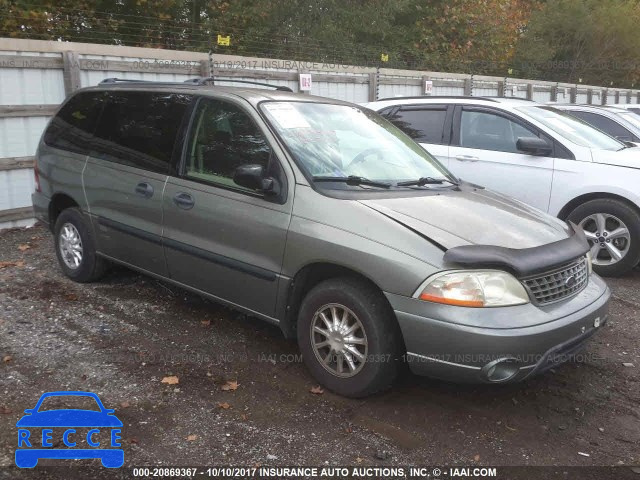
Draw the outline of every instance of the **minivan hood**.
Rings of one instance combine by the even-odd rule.
[[[594,162],[626,167],[640,169],[640,147],[632,147],[617,151],[602,150],[592,149],[592,157]]]
[[[481,245],[491,245],[519,249],[539,246],[567,238],[571,234],[568,226],[563,222],[523,203],[487,190],[462,186],[460,190],[444,190],[440,192],[431,192],[423,196],[361,200],[360,202],[400,223],[423,236],[447,249],[462,245],[476,244]]]

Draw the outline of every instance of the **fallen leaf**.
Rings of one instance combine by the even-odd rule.
[[[124,401],[120,403],[120,406],[123,408],[127,408],[131,405],[130,404],[128,401]]]
[[[13,359],[14,358],[10,355],[7,355],[3,357],[3,361],[4,363],[8,363],[12,361]]]
[[[179,382],[179,380],[177,376],[165,376],[161,381],[161,383],[165,383],[171,385],[178,384]]]
[[[220,408],[224,409],[228,409],[232,406],[229,403],[225,402],[220,402],[216,405]]]
[[[315,386],[310,389],[310,392],[313,394],[320,395],[324,393],[324,390],[319,386]]]
[[[480,455],[475,455],[474,457],[474,461],[476,461],[476,462],[480,460]]]
[[[198,438],[197,435],[193,434],[189,435],[186,438],[187,441],[194,441]]]
[[[12,412],[12,410],[7,407],[1,406],[0,407],[0,414],[11,414]]]
[[[517,431],[517,429],[515,428],[513,428],[505,424],[505,427],[509,430],[513,431]]]
[[[238,389],[239,385],[237,381],[228,381],[220,388],[224,391],[234,391]]]
[[[357,457],[356,460],[356,462],[360,464],[364,459],[360,457]]]
[[[129,443],[134,444],[138,444],[139,442],[137,438],[135,437],[133,437],[129,439]]]
[[[211,322],[211,320],[207,320],[209,319],[205,320],[201,320],[201,324],[204,326],[210,326]]]
[[[73,293],[69,293],[64,295],[64,298],[69,301],[74,301],[78,300],[78,296],[75,294]]]
[[[6,268],[7,267],[18,266],[18,264],[19,262],[9,261],[2,261],[4,262],[0,262],[0,269]],[[21,263],[25,263],[23,262],[21,262]]]
[[[21,251],[25,251],[31,248],[31,245],[27,244],[20,244],[18,247],[19,250]]]
[[[241,417],[243,421],[246,421],[248,418],[246,414],[242,414]]]

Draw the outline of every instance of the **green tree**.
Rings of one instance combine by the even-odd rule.
[[[640,37],[637,33],[637,22],[640,17],[640,6],[636,0],[548,0],[543,8],[533,14],[519,43],[514,61],[514,74],[564,82],[602,85],[631,86],[638,83],[639,75],[638,63],[640,59]]]

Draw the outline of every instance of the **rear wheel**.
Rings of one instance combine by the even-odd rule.
[[[106,269],[106,261],[96,255],[95,241],[83,215],[78,208],[69,208],[61,212],[56,221],[54,229],[54,238],[57,257],[61,267],[66,276],[77,282],[83,283],[97,280],[103,275]]]
[[[372,394],[390,386],[398,375],[401,343],[398,326],[391,310],[382,294],[366,282],[350,278],[338,278],[321,282],[307,294],[301,305],[298,320],[298,341],[305,363],[313,375],[322,385],[339,394],[350,397],[361,397]]]
[[[613,199],[596,199],[587,202],[573,210],[569,215],[567,219],[581,226],[584,230],[591,247],[591,253],[594,271],[603,276],[618,276],[628,272],[640,261],[640,215],[630,206],[620,201]]]

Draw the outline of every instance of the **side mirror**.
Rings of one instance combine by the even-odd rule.
[[[265,177],[264,167],[256,164],[251,164],[247,165],[241,165],[235,169],[233,178],[234,182],[240,186],[267,194],[272,195],[278,195],[280,192],[280,186],[278,180],[272,177]]]
[[[540,138],[536,137],[518,137],[516,144],[516,148],[520,151],[529,154],[537,156],[546,156],[552,153],[552,147],[544,140]]]

